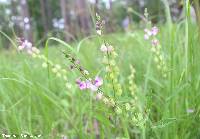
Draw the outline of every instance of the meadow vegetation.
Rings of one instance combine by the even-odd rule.
[[[149,30],[144,31],[140,29],[126,33],[117,33],[106,35],[96,35],[82,40],[69,45],[57,38],[49,38],[44,48],[38,49],[28,54],[16,49],[8,50],[0,51],[0,129],[1,133],[10,134],[31,134],[29,135],[41,134],[44,139],[50,138],[54,139],[59,138],[78,138],[82,139],[93,138],[102,138],[130,139],[134,138],[149,139],[183,139],[200,138],[200,128],[199,124],[200,120],[200,102],[199,98],[200,86],[200,66],[199,62],[200,54],[199,47],[198,30],[196,25],[190,22],[190,18],[187,14],[189,8],[185,7],[186,17],[182,22],[174,24],[171,22],[169,14],[165,25],[158,25],[159,31],[155,34],[156,38],[151,34],[153,40],[159,40],[159,43],[154,41],[152,45],[150,40],[145,40],[144,36]],[[90,88],[81,85],[89,80]],[[97,16],[97,23],[101,22],[100,17]],[[102,29],[98,24],[97,33]],[[101,82],[98,86],[96,80]],[[153,26],[148,28],[151,30]],[[80,79],[78,83],[76,79]]]

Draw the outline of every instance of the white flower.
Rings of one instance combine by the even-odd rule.
[[[84,74],[87,75],[89,75],[89,72],[86,70],[84,70]]]
[[[92,84],[90,84],[90,89],[92,92],[96,92],[98,90],[97,86],[96,86]]]
[[[101,30],[97,30],[97,34],[100,35],[102,35],[102,31]]]
[[[112,48],[114,47],[110,45],[108,46],[105,45],[105,44],[103,44],[100,49],[102,52],[111,52],[115,49]]]

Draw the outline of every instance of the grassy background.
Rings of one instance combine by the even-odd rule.
[[[127,77],[130,73],[129,68],[130,64],[134,65],[136,72],[136,84],[140,87],[143,101],[147,106],[150,111],[149,118],[145,127],[145,133],[146,138],[181,138],[200,138],[199,113],[199,87],[200,83],[199,60],[200,56],[196,30],[195,26],[190,26],[188,38],[184,32],[184,24],[173,25],[172,37],[168,35],[169,31],[167,27],[163,26],[159,37],[161,41],[169,70],[169,78],[165,79],[161,78],[153,61],[150,50],[150,45],[143,40],[143,34],[140,30],[130,34],[112,34],[105,37],[115,48],[119,54],[118,64],[120,68],[121,83],[123,87],[124,93],[128,93],[127,89],[128,85]],[[42,62],[32,58],[24,54],[18,53],[14,50],[10,51],[5,50],[0,53],[0,109],[0,126],[1,132],[18,134],[22,133],[37,134],[41,133],[44,138],[55,138],[59,135],[67,135],[72,138],[95,138],[94,133],[85,129],[92,128],[92,119],[98,119],[100,123],[101,138],[108,137],[106,138],[125,137],[124,128],[120,125],[114,129],[106,116],[109,112],[106,107],[96,102],[91,101],[89,92],[81,92],[74,86],[69,92],[65,87],[65,82],[57,77],[46,69],[42,68]],[[82,64],[95,75],[102,69],[101,61],[101,54],[99,50],[100,44],[99,40],[94,38],[82,42],[81,45],[79,55]],[[59,50],[67,49],[63,46],[53,47],[49,43],[49,56],[52,61],[60,64],[66,68],[68,63]],[[140,130],[139,132],[136,127],[130,128],[129,125],[124,125],[129,131],[131,137],[141,138]],[[69,77],[72,83],[78,75],[72,74],[69,70]],[[187,57],[185,57],[185,39],[188,39],[187,50]],[[193,109],[194,113],[187,113],[187,109]],[[79,44],[73,44],[75,49]],[[186,58],[188,60],[186,69]]]
[[[95,133],[93,127],[93,123],[94,119],[98,119],[99,123],[100,138],[120,138],[175,139],[196,139],[200,138],[200,128],[199,124],[200,120],[200,102],[199,98],[200,88],[200,62],[199,64],[200,55],[198,38],[196,26],[189,22],[187,18],[178,24],[171,24],[170,20],[168,15],[168,24],[160,26],[161,30],[159,36],[162,46],[163,53],[167,61],[168,73],[168,78],[163,79],[157,70],[150,50],[150,45],[144,41],[142,31],[138,30],[128,34],[111,34],[105,37],[115,48],[119,55],[118,59],[118,63],[120,70],[120,82],[122,85],[124,94],[128,93],[128,82],[127,77],[130,73],[129,66],[131,64],[136,68],[136,83],[140,90],[140,98],[141,104],[145,105],[149,111],[149,115],[145,125],[140,131],[136,126],[131,126],[125,122],[114,127],[109,120],[110,111],[103,105],[91,99],[91,93],[79,91],[74,82],[78,74],[70,71],[68,73],[68,78],[74,85],[71,90],[67,90],[64,81],[56,77],[52,72],[47,69],[42,68],[42,62],[38,60],[31,58],[25,54],[17,53],[16,50],[2,50],[0,53],[0,133],[17,134],[25,133],[34,134],[42,134],[44,139],[49,138],[55,139],[62,135],[66,135],[70,138],[95,138]],[[102,56],[99,50],[101,43],[97,38],[87,39],[81,43],[74,43],[73,46],[76,50],[80,45],[80,50],[78,54],[82,64],[95,76],[103,68],[101,64]],[[64,68],[68,68],[68,62],[64,57],[60,50],[68,48],[49,42],[49,57],[53,62],[61,64]],[[194,113],[188,113],[187,109],[192,109]],[[58,47],[50,47],[55,45]],[[122,117],[126,121],[130,121]]]

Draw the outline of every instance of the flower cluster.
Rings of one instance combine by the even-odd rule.
[[[55,64],[44,55],[40,53],[40,50],[33,46],[32,43],[27,40],[20,38],[18,40],[19,45],[18,48],[19,51],[24,51],[31,55],[34,58],[40,58],[38,59],[45,61],[42,63],[42,67],[45,68],[49,67],[51,68],[53,73],[58,77],[64,79],[66,82],[66,86],[69,90],[72,86],[68,81],[67,83],[67,69],[62,68],[60,65],[56,64]]]
[[[101,18],[96,12],[96,31],[98,35],[102,35],[102,31],[104,22],[105,21],[101,20]]]
[[[151,50],[154,56],[154,62],[156,63],[157,67],[157,68],[161,73],[164,78],[167,77],[166,71],[167,73],[167,67],[163,56],[161,52],[161,46],[159,40],[157,39],[157,35],[159,31],[159,29],[155,26],[149,29],[148,28],[144,29],[144,39],[146,40],[150,40],[151,42],[151,46],[152,44]]]
[[[29,41],[22,38],[18,38],[18,40],[17,40],[19,44],[18,50],[21,51],[25,50],[26,52],[34,57],[40,53],[40,50],[33,46],[31,42],[29,42]]]
[[[135,72],[136,72],[133,66],[131,64],[130,67],[131,73],[129,77],[128,76],[129,84],[129,91],[130,91],[132,96],[135,97],[136,97],[135,94],[137,91],[137,86],[134,81],[135,79]]]
[[[118,80],[119,74],[119,69],[117,65],[116,66],[116,62],[115,58],[117,57],[117,53],[114,50],[113,46],[109,45],[111,44],[106,43],[102,45],[100,49],[103,53],[104,55],[103,60],[103,64],[105,64],[105,70],[107,74],[107,78],[110,82],[109,86],[112,88],[114,93],[115,93],[114,96],[117,95],[117,96],[121,96],[122,92],[122,88]]]
[[[105,94],[104,93],[101,89],[100,87],[103,85],[103,79],[101,77],[97,76],[92,80],[88,71],[84,69],[81,65],[80,60],[77,59],[73,56],[69,54],[65,53],[64,53],[66,58],[71,62],[70,68],[71,70],[76,69],[81,73],[81,78],[80,76],[77,80],[76,78],[76,84],[77,84],[79,89],[82,90],[90,90],[92,92],[96,93],[95,95],[95,99],[102,102],[109,107],[115,107],[115,103],[116,104],[113,98],[110,97]],[[105,50],[104,52],[110,53],[111,51],[112,46],[109,46],[109,51]]]
[[[128,76],[129,84],[129,90],[131,94],[132,98],[133,99],[129,102],[131,103],[126,103],[125,106],[126,111],[130,113],[131,114],[127,116],[130,116],[133,124],[135,125],[139,125],[144,119],[144,117],[142,113],[139,109],[139,104],[140,104],[137,96],[138,90],[137,86],[135,82],[135,72],[136,72],[133,66],[131,65],[130,67],[131,73],[129,77]]]
[[[107,45],[103,44],[100,49],[102,52],[106,53],[110,53],[114,51],[113,46],[112,46],[108,44]]]
[[[115,58],[117,57],[117,53],[115,51],[113,46],[108,43],[104,40],[103,44],[101,45],[100,50],[103,54],[104,55],[103,58],[102,62],[105,66],[106,76],[108,88],[109,88],[113,91],[111,96],[105,97],[105,94],[100,96],[104,104],[110,107],[110,106],[114,108],[114,109],[117,114],[121,114],[122,112],[121,106],[118,105],[117,102],[116,96],[118,96],[118,97],[122,95],[122,88],[120,84],[118,79],[119,77],[119,69],[117,65],[116,66],[116,62]],[[102,35],[102,28],[103,22],[98,14],[96,14],[96,27],[97,33],[98,35]]]
[[[80,60],[77,59],[73,56],[64,52],[63,52],[65,56],[71,63],[71,65],[69,67],[71,70],[76,69],[81,73],[84,78],[89,78],[87,77],[89,74],[89,72],[85,69],[83,67],[82,65],[81,67]]]
[[[84,90],[88,89],[92,91],[92,92],[96,92],[99,88],[99,87],[103,85],[103,79],[97,76],[93,81],[91,79],[87,80],[85,80],[85,81],[80,79],[79,77],[76,81],[76,82],[80,89],[80,90]]]
[[[144,37],[145,40],[148,40],[152,37],[154,37],[158,34],[159,30],[155,25],[154,28],[153,26],[150,30],[148,29],[144,29],[145,34]],[[153,40],[152,39],[152,41],[153,41]]]

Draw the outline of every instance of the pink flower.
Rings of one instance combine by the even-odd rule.
[[[148,36],[152,36],[152,32],[148,29],[144,29],[144,31]]]
[[[110,52],[112,52],[114,50],[112,46],[111,45],[107,46],[104,44],[103,44],[100,49],[101,51],[105,53]]]
[[[90,89],[92,92],[96,92],[98,89],[98,87],[92,84],[90,84]]]
[[[80,84],[81,82],[80,78],[76,79],[76,84]]]
[[[23,43],[25,46],[25,48],[30,49],[32,48],[32,43],[27,40],[26,39]]]
[[[107,48],[108,53],[109,52],[112,52],[113,50],[113,48],[110,44]]]
[[[83,81],[82,82],[80,78],[76,79],[76,83],[79,87],[81,91],[82,90],[88,89],[93,92],[96,92],[98,89],[103,83],[103,79],[99,77],[96,77],[94,81],[90,81],[92,80],[90,79]]]
[[[103,44],[100,49],[102,52],[107,52],[107,47]]]
[[[21,39],[20,37],[19,41],[20,45],[19,44],[18,50],[21,51],[25,49],[26,50],[28,54],[32,54],[34,49],[35,51],[37,49],[37,53],[38,52],[40,51],[36,48],[34,47],[32,47],[32,43],[27,40]],[[33,48],[33,51],[32,49]]]
[[[87,87],[86,83],[82,81],[82,82],[79,83],[79,86],[80,90],[85,90]]]
[[[152,42],[153,47],[154,46],[158,46],[159,45],[159,41],[157,39],[153,39]]]
[[[90,80],[86,80],[85,82],[86,84],[86,88],[89,89],[90,89],[90,88],[92,84]]]
[[[97,76],[95,79],[94,84],[96,87],[100,87],[103,83],[103,79]]]
[[[159,30],[155,25],[153,28],[152,26],[151,32],[153,36],[156,36],[158,34]]]

